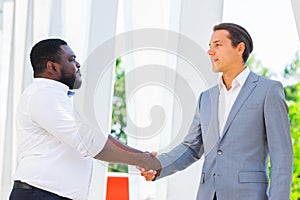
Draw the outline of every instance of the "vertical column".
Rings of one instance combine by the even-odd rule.
[[[187,121],[186,116],[191,122],[194,112],[193,108],[188,116],[182,114],[180,103],[186,104],[188,102],[179,102],[176,95],[182,92],[182,79],[186,82],[192,90],[191,92],[196,96],[204,89],[210,86],[213,81],[205,80],[215,78],[212,74],[209,60],[205,50],[207,46],[213,25],[221,20],[222,16],[222,9],[223,1],[219,1],[215,0],[208,2],[191,1],[187,2],[183,1],[159,1],[143,2],[132,0],[128,15],[132,17],[129,29],[127,24],[125,30],[134,30],[142,28],[146,28],[143,40],[146,41],[144,46],[134,49],[140,38],[136,38],[137,34],[133,31],[131,44],[132,46],[131,52],[126,57],[130,57],[130,66],[125,66],[127,79],[126,84],[127,107],[128,108],[127,117],[134,122],[127,120],[129,139],[129,144],[141,149],[148,150],[153,150],[162,149],[166,151],[180,142],[190,127],[186,126],[178,131],[183,120]],[[181,173],[157,182],[146,182],[135,175],[130,175],[130,197],[134,199],[195,199],[202,163],[199,163]],[[198,47],[199,52],[181,52],[188,49],[179,34],[187,35]],[[158,119],[165,120],[159,134],[149,135],[152,130],[148,129]],[[193,67],[184,56],[189,53],[199,55],[200,59],[197,59],[197,65],[204,67],[200,69]],[[138,69],[145,69],[144,73],[148,73],[148,77],[153,76],[152,83],[150,81],[146,83],[140,80],[144,74]],[[157,49],[151,49],[160,38],[156,38],[157,34],[166,39],[160,41],[166,44]],[[161,117],[151,113],[157,106],[163,109]],[[174,32],[172,33],[160,32],[159,29],[167,29]],[[195,99],[191,99],[188,103],[197,105]],[[182,184],[193,182],[189,188]],[[177,48],[177,52],[171,51],[171,46]],[[156,69],[157,73],[153,75],[151,69]],[[154,82],[160,80],[163,85]],[[149,35],[151,28],[154,35]],[[178,39],[174,39],[174,35],[177,35]]]
[[[298,32],[299,39],[300,41],[300,1],[295,0],[291,0],[292,5],[294,13],[294,16]]]
[[[2,74],[3,74],[2,70],[3,66],[3,61],[2,63],[3,59],[2,57],[3,51],[3,45],[4,47],[3,42],[3,0],[0,0],[0,80],[1,78],[0,85],[0,86],[1,91],[3,86],[2,81],[3,81],[2,78]],[[2,130],[2,117],[0,114],[0,133]],[[2,146],[0,141],[0,143],[0,152],[1,152],[1,148]],[[0,110],[2,111],[1,107],[2,106],[0,106]],[[0,100],[0,104],[1,105],[1,98]],[[1,142],[1,138],[0,136],[0,140]],[[1,165],[0,168],[1,170]],[[1,177],[0,179],[1,181]],[[0,155],[1,157],[1,154]]]
[[[168,55],[166,58],[166,66],[168,66],[173,73],[170,79],[170,88],[172,91],[172,95],[170,96],[165,95],[164,100],[164,104],[167,105],[165,109],[169,116],[169,124],[166,129],[161,135],[159,139],[160,153],[171,144],[176,136],[176,132],[178,132],[178,124],[180,124],[180,120],[175,120],[174,117],[178,111],[176,108],[180,107],[180,102],[177,101],[176,85],[178,84],[176,80],[178,57],[176,50],[178,47],[179,36],[176,34],[176,38],[170,39],[169,43],[174,43],[174,56]],[[182,0],[171,0],[169,5],[168,12],[169,10],[168,19],[168,30],[173,31],[179,34],[180,26],[181,8]],[[161,200],[168,199],[168,195],[170,190],[169,185],[169,178],[166,178],[156,182],[156,195],[157,199]]]
[[[65,17],[63,13],[65,12],[65,6],[64,8],[65,2],[65,0],[52,0],[51,3],[50,21],[49,36],[64,36],[65,29],[64,31],[65,24],[65,20],[64,22]]]
[[[24,63],[23,73],[23,77],[22,90],[23,90],[32,82],[33,78],[33,70],[30,63],[30,59],[29,56],[30,52],[33,42],[33,29],[34,7],[34,0],[28,0],[27,13],[26,29],[25,44]]]
[[[38,16],[39,17],[35,17],[33,21],[33,33],[34,39],[33,37],[34,43],[35,43],[43,39],[45,39],[49,37],[50,31],[51,25],[50,27],[51,15],[51,8],[53,7],[52,4],[51,0],[44,0],[42,1],[34,1],[33,7],[34,11],[34,16]]]
[[[9,193],[11,189],[11,185],[13,166],[13,158],[14,160],[13,151],[13,125],[14,97],[14,66],[15,40],[15,36],[16,6],[14,0],[13,5],[11,29],[11,44],[9,64],[8,81],[8,91],[10,91],[7,96],[6,106],[7,106],[5,126],[4,133],[4,142],[2,151],[3,155],[2,160],[1,183],[0,193],[1,195],[1,199],[8,199]]]
[[[169,29],[170,14],[169,16],[171,1],[161,1],[157,0],[151,1],[143,1],[133,0],[128,3],[124,4],[124,31],[131,31],[131,36],[126,44],[130,52],[122,57],[122,63],[126,71],[127,127],[126,133],[129,145],[145,151],[158,151],[160,148],[160,139],[170,132],[172,109],[173,101],[172,92],[168,93],[168,89],[163,84],[165,81],[167,73],[171,67],[167,61],[173,57],[164,49],[155,49],[156,43],[162,36],[167,40],[162,42],[168,43],[168,39],[166,34],[159,31]],[[165,185],[161,184],[158,191],[157,182],[147,182],[140,176],[134,167],[129,167],[129,185],[130,199],[165,199],[166,189]]]
[[[0,0],[0,31],[2,31],[2,29],[3,27],[2,28],[3,22],[2,24],[3,14],[3,0]]]
[[[113,71],[115,63],[114,56],[114,42],[112,42],[107,49],[105,55],[96,55],[97,59],[93,59],[87,63],[89,65],[82,67],[86,71],[85,75],[86,79],[96,78],[98,86],[94,94],[95,103],[94,108],[96,119],[101,128],[102,131],[110,133],[111,121],[113,86]],[[97,50],[108,40],[115,36],[116,28],[116,23],[118,0],[112,0],[108,1],[104,0],[90,0],[90,13],[88,47],[88,54],[98,54]],[[105,199],[107,171],[107,163],[103,163],[95,160],[94,163],[93,174],[90,195],[89,199]],[[95,72],[93,71],[91,65],[95,66],[105,59],[110,59],[110,64],[106,68],[105,72],[98,77],[93,77]],[[85,90],[89,90],[89,88],[84,88]],[[103,65],[98,67],[104,67]]]
[[[223,1],[216,0],[208,1],[201,1],[194,0],[190,1],[181,1],[181,7],[179,33],[188,37],[192,40],[194,44],[199,46],[199,52],[193,52],[193,47],[191,46],[185,54],[192,55],[195,53],[198,55],[197,66],[191,66],[191,61],[178,58],[177,61],[176,74],[184,79],[188,84],[193,94],[195,95],[196,99],[190,99],[190,104],[196,106],[196,100],[201,91],[211,86],[214,82],[215,78],[211,71],[211,66],[206,52],[212,31],[213,25],[221,21],[222,17]],[[201,160],[194,164],[180,173],[178,173],[168,178],[167,188],[167,199],[195,199],[199,183],[202,166],[202,160]],[[171,137],[169,140],[174,141],[174,145],[181,141],[188,131],[189,126],[182,127],[180,135],[175,135],[177,131],[171,131]],[[173,112],[173,127],[175,127],[182,114],[175,106]],[[181,49],[186,49],[184,41],[182,39],[178,41],[178,55],[182,54]],[[194,111],[194,109],[192,109],[189,116],[185,117],[185,124],[191,124]],[[176,77],[176,82],[175,91],[180,91],[180,86]],[[189,183],[189,187],[186,187],[185,183]]]
[[[1,71],[3,72],[5,81],[3,81],[2,90],[6,99],[5,106],[5,120],[3,139],[3,143],[1,143],[1,152],[2,164],[0,172],[1,172],[1,187],[0,192],[2,199],[7,199],[11,189],[12,178],[14,173],[17,162],[16,153],[16,142],[15,119],[15,114],[17,103],[22,91],[22,83],[24,63],[23,57],[25,50],[24,44],[25,40],[24,34],[26,26],[27,1],[21,0],[5,1],[6,15],[6,24],[4,32],[5,32],[5,39],[3,43],[5,46],[9,44],[9,48],[5,47],[7,51],[4,56],[4,60]],[[10,37],[6,36],[10,35]]]

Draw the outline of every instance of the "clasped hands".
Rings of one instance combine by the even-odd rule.
[[[141,176],[143,176],[144,177],[146,181],[151,181],[155,180],[157,176],[159,176],[161,169],[161,165],[159,161],[158,161],[160,166],[158,169],[156,166],[156,169],[150,169],[146,170],[146,169],[140,166],[135,167],[141,172]],[[157,157],[157,152],[151,152],[151,156],[156,157]]]

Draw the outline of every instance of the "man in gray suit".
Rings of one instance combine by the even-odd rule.
[[[251,36],[243,27],[232,23],[222,23],[215,26],[209,45],[208,54],[212,62],[214,72],[222,72],[219,84],[201,93],[197,106],[193,121],[188,134],[182,143],[169,152],[158,156],[162,166],[161,170],[155,171],[146,171],[141,168],[142,174],[147,180],[159,179],[184,169],[199,159],[204,153],[204,162],[197,196],[197,200],[279,200],[289,200],[292,175],[293,155],[288,116],[288,110],[285,100],[283,87],[280,82],[264,78],[250,71],[245,64],[253,48]],[[268,157],[270,157],[271,169],[271,176],[269,181],[268,172]]]

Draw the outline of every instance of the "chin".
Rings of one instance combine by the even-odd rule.
[[[69,84],[66,84],[70,87],[68,88],[72,90],[75,89],[79,89],[80,88],[82,83],[81,79],[78,80],[78,79],[73,80],[75,81],[69,82]]]
[[[216,73],[220,72],[218,67],[213,66],[212,71]]]
[[[79,89],[81,86],[82,82],[80,81],[76,82],[75,82],[72,89]]]

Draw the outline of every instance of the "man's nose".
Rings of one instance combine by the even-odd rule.
[[[214,54],[213,50],[211,49],[210,48],[207,52],[209,56],[213,56]]]
[[[81,67],[80,63],[76,61],[76,67],[79,68]]]

